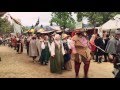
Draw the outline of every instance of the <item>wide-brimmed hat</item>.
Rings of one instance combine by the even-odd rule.
[[[66,34],[62,34],[62,39],[64,39],[68,37],[68,35]]]
[[[58,33],[55,32],[50,35],[53,36],[54,36]]]

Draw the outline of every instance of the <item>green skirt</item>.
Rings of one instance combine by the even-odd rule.
[[[48,61],[50,57],[50,55],[49,48],[47,47],[41,51],[40,61],[41,60],[43,62],[48,62]]]
[[[51,73],[57,73],[61,74],[62,72],[62,68],[64,64],[64,61],[62,53],[60,53],[57,49],[56,51],[54,59],[53,57],[50,57],[50,69]]]

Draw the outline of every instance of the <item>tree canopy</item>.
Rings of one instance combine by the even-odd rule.
[[[52,18],[50,22],[51,26],[53,22],[60,26],[61,29],[65,30],[66,28],[73,29],[74,29],[75,25],[75,21],[72,17],[72,13],[70,12],[52,12]]]
[[[0,33],[3,34],[9,33],[13,32],[13,27],[8,20],[4,18],[0,18]]]
[[[103,24],[109,20],[110,19],[114,17],[115,15],[120,14],[120,12],[75,12],[77,15],[77,21],[81,21],[83,17],[88,17],[88,19],[90,23],[91,24],[95,26],[99,26]]]

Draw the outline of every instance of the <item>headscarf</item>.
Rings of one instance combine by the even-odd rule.
[[[58,34],[56,34],[54,38],[56,40],[60,40],[60,35]]]

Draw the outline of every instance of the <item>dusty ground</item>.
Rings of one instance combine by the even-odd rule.
[[[5,46],[0,46],[0,56],[2,59],[2,61],[0,63],[0,78],[73,78],[75,77],[74,72],[74,67],[73,68],[71,71],[64,71],[63,74],[54,74],[50,73],[50,69],[49,65],[47,66],[40,65],[39,63],[34,63],[32,62],[32,58],[28,57],[25,50],[23,54],[17,54],[16,51],[9,47]],[[89,72],[89,78],[113,78],[113,74],[111,73],[113,69],[113,68],[112,64],[108,62],[104,62],[100,64],[99,64],[95,62],[91,61]],[[83,63],[81,67],[79,74],[80,72],[80,78],[83,78]],[[72,62],[72,66],[74,66],[73,63],[73,60]]]

